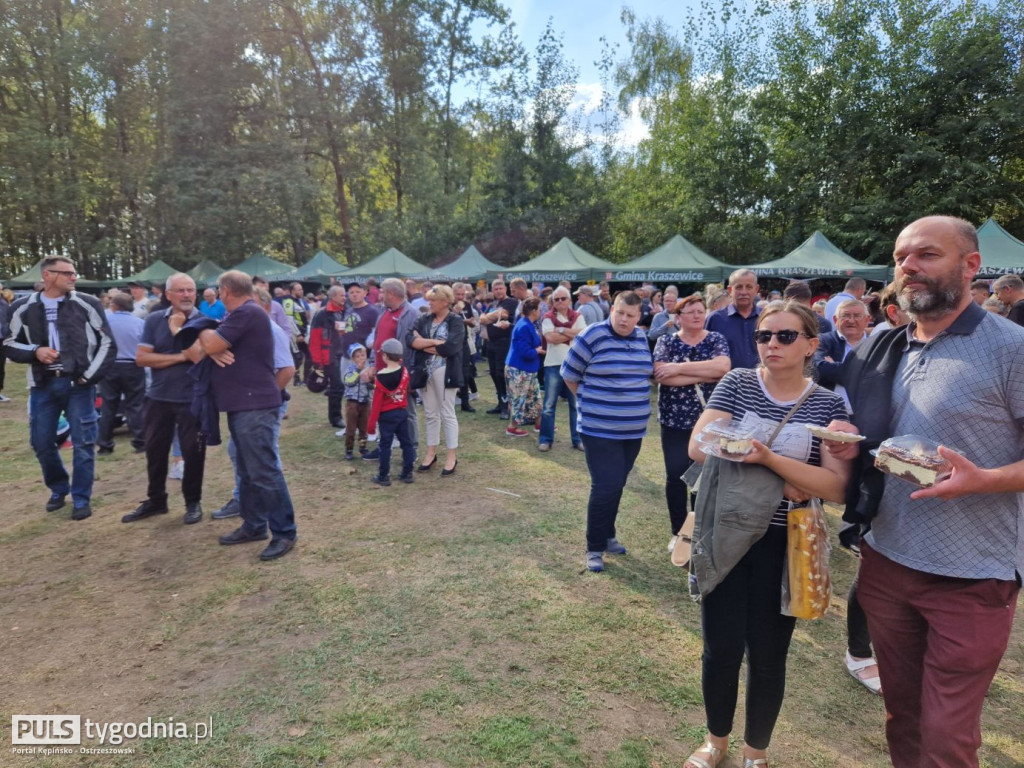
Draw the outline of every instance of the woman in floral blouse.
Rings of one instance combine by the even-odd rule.
[[[658,406],[663,453],[667,477],[665,491],[672,533],[677,534],[687,517],[687,488],[681,477],[692,462],[688,456],[688,447],[693,427],[700,416],[716,382],[730,370],[729,346],[726,338],[719,333],[705,330],[706,305],[701,293],[695,293],[678,301],[674,311],[674,321],[679,330],[674,333],[667,333],[658,339],[653,355],[655,377],[659,384]]]

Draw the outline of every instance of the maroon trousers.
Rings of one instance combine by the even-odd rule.
[[[1008,643],[1020,586],[1015,582],[990,579],[962,579],[933,575],[902,566],[864,546],[859,579],[859,599],[866,614],[880,672],[887,715],[886,734],[892,763],[895,768],[977,768],[981,739],[980,719],[983,701]]]

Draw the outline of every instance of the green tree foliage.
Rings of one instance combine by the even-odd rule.
[[[639,252],[679,230],[722,258],[740,263],[779,257],[819,228],[854,256],[876,261],[888,258],[894,236],[911,218],[931,213],[951,213],[978,222],[997,212],[1010,227],[1022,218],[1021,123],[1022,119],[1021,3],[933,2],[919,0],[794,0],[784,5],[741,8],[727,2],[694,16],[680,39],[660,20],[637,21],[630,13],[623,16],[634,50],[618,71],[622,100],[639,99],[651,136],[609,181],[615,203],[608,241],[617,252],[639,244]]]
[[[579,74],[551,23],[532,49],[525,47],[500,0],[0,0],[0,274],[17,274],[51,251],[70,254],[89,278],[128,275],[158,258],[184,269],[207,257],[227,266],[260,249],[287,263],[303,263],[318,247],[354,264],[393,246],[428,264],[452,256],[472,241],[498,263],[514,264],[567,235],[593,253],[624,262],[680,232],[721,259],[741,263],[777,258],[818,229],[856,257],[885,260],[897,229],[917,215],[948,211],[978,222],[993,214],[1013,232],[1024,235],[1024,2],[1020,0],[755,0],[708,0],[679,27],[622,11],[629,49],[620,61],[606,42],[599,62],[604,90],[601,113],[589,125],[576,105]],[[636,147],[622,142],[624,114],[640,115],[649,133]]]

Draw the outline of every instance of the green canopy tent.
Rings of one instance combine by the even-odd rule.
[[[979,250],[981,255],[981,266],[977,277],[993,277],[1010,273],[1019,275],[1024,274],[1024,243],[1003,229],[995,220],[990,218],[978,229]]]
[[[347,280],[362,282],[369,277],[381,278],[396,277],[403,278],[423,274],[429,271],[428,267],[413,260],[395,248],[389,249],[366,262],[346,270],[341,271],[328,276],[339,276]]]
[[[811,237],[784,257],[767,263],[744,266],[762,277],[796,278],[835,277],[859,277],[880,282],[887,281],[888,267],[885,265],[868,265],[858,261],[835,246],[818,230]]]
[[[295,270],[295,266],[287,264],[272,259],[262,252],[256,252],[241,263],[231,268],[253,276],[277,275]]]
[[[594,256],[577,245],[567,238],[562,238],[559,242],[543,253],[525,263],[511,267],[492,270],[487,273],[487,278],[501,277],[507,281],[516,278],[523,278],[527,283],[538,282],[556,282],[564,280],[577,283],[593,280],[611,279],[610,275],[621,266]]]
[[[716,259],[691,243],[680,235],[675,235],[661,246],[633,261],[617,267],[608,280],[626,282],[648,282],[661,284],[672,283],[706,283],[722,281],[733,268]]]
[[[347,267],[334,259],[322,250],[318,250],[311,259],[298,268],[276,275],[266,276],[267,282],[288,281],[313,282],[324,284],[328,283],[331,276],[336,276],[347,271]]]
[[[32,289],[38,283],[42,281],[42,271],[41,267],[42,259],[31,267],[20,274],[2,282],[4,287],[16,290]],[[79,278],[76,282],[76,288],[91,290],[96,290],[108,287],[114,283],[107,281],[93,281]]]
[[[111,282],[114,284],[123,286],[131,282],[139,282],[147,285],[154,284],[163,285],[168,277],[179,272],[162,260],[158,260],[137,273]]]
[[[457,259],[447,265],[436,267],[422,274],[411,276],[417,278],[443,282],[466,281],[473,281],[485,278],[487,274],[503,271],[503,267],[487,259],[474,245],[470,245]]]
[[[201,289],[215,285],[218,278],[225,270],[209,260],[204,260],[188,271],[188,275],[192,277],[198,287]]]

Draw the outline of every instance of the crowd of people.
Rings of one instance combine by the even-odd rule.
[[[271,540],[259,557],[274,560],[293,549],[298,529],[277,442],[292,386],[324,394],[326,422],[344,439],[343,458],[377,462],[374,485],[390,486],[393,447],[401,448],[400,482],[433,471],[450,478],[458,470],[459,412],[474,412],[478,365],[486,365],[498,400],[490,411],[510,439],[536,435],[538,452],[554,450],[558,402],[567,403],[569,445],[582,453],[590,477],[585,536],[585,568],[599,574],[610,557],[628,554],[617,530],[621,499],[650,422],[652,382],[656,389],[672,563],[689,566],[690,590],[700,604],[703,635],[702,678],[707,734],[684,768],[713,768],[725,760],[734,724],[742,660],[747,659],[743,767],[768,766],[767,751],[784,698],[787,654],[796,621],[783,606],[788,511],[818,498],[844,508],[839,541],[862,559],[848,597],[846,670],[886,703],[889,752],[894,766],[978,766],[981,705],[1007,645],[1024,567],[1024,284],[1014,275],[977,282],[980,259],[975,228],[960,219],[935,216],[910,223],[895,241],[896,280],[877,293],[854,277],[835,296],[815,297],[806,281],[764,294],[753,271],[740,268],[721,286],[683,296],[676,286],[640,286],[613,294],[608,285],[530,287],[521,278],[478,286],[393,279],[332,285],[326,294],[306,296],[301,283],[275,289],[239,271],[225,272],[197,305],[196,284],[184,273],[171,276],[154,297],[112,291],[103,301],[75,290],[75,266],[60,255],[43,260],[41,289],[15,302],[3,316],[5,357],[29,365],[31,442],[50,492],[45,509],[61,510],[70,494],[76,521],[90,517],[94,454],[114,451],[111,433],[118,408],[127,421],[133,446],[147,455],[146,501],[122,518],[127,524],[169,512],[166,482],[174,443],[180,446],[185,525],[200,521],[205,447],[219,443],[219,413],[226,413],[236,492],[213,516],[242,518],[237,530],[220,538],[224,545]],[[875,468],[871,451],[898,434],[934,439],[952,472],[932,488],[917,489]],[[725,420],[753,434],[750,452],[730,460],[700,438],[705,428]],[[68,474],[58,452],[58,422],[63,413],[71,427],[73,471]],[[823,438],[807,427],[857,435],[861,442]],[[418,402],[425,416],[424,451],[419,453]],[[97,385],[104,399],[99,418],[94,404]]]

